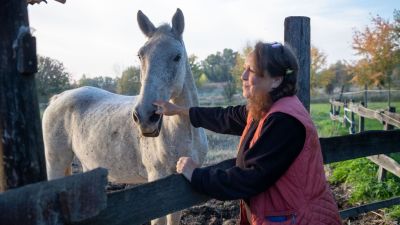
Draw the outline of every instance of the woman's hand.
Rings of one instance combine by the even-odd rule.
[[[158,108],[156,112],[154,113],[158,114],[162,114],[167,116],[178,115],[184,115],[188,116],[189,114],[189,109],[185,107],[179,106],[172,103],[165,101],[159,100],[155,102],[152,104],[158,106]]]
[[[196,162],[195,163],[191,157],[180,157],[176,165],[176,171],[179,173],[184,175],[187,180],[191,181],[192,176],[194,169],[198,168],[199,166]]]

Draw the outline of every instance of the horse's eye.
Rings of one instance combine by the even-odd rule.
[[[181,59],[181,55],[179,54],[175,56],[173,60],[176,62],[177,62]]]
[[[139,54],[137,54],[137,56],[139,59],[140,61],[142,58],[140,54]]]

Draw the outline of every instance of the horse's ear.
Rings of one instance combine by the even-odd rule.
[[[181,36],[183,32],[184,28],[184,17],[182,11],[178,8],[172,19],[172,28],[173,32],[174,32],[179,36]]]
[[[137,20],[140,28],[143,33],[149,38],[153,35],[156,29],[154,25],[153,24],[144,13],[140,10],[139,10],[137,14]]]

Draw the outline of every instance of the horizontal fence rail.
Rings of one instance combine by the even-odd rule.
[[[173,212],[206,202],[210,197],[198,193],[193,190],[187,180],[181,175],[174,174],[159,180],[129,189],[109,194],[107,208],[97,216],[87,221],[73,224],[98,225],[139,225],[151,220]],[[338,137],[320,138],[324,161],[325,164],[341,161],[385,153],[389,153],[400,152],[400,130],[394,130],[392,131],[368,131],[353,135],[347,135]],[[347,209],[341,212],[342,218],[355,215],[356,212],[367,212],[375,209],[385,203],[378,202],[371,205],[365,205],[360,208]],[[222,163],[212,166],[216,168],[226,169],[227,165]]]
[[[400,130],[393,130],[391,131],[367,131],[355,134],[324,138],[320,138],[321,145],[324,159],[324,163],[326,164],[364,157],[381,154],[387,154],[391,153],[400,152]]]
[[[376,210],[389,207],[395,205],[399,205],[400,203],[400,197],[395,197],[390,199],[376,202],[364,205],[343,210],[340,213],[341,218],[355,217],[356,216],[362,214],[360,213],[365,213]]]
[[[106,184],[107,186],[107,170],[99,168],[88,172],[49,181],[40,182],[9,190],[0,194],[0,224],[37,225],[63,225],[83,221],[98,215],[100,211],[106,209],[107,205]]]
[[[369,109],[358,103],[354,103],[350,102],[346,104],[342,102],[331,100],[330,99],[330,103],[335,106],[342,107],[343,107],[345,111],[350,111],[355,113],[362,117],[370,119],[374,119],[378,120],[383,123],[383,122],[400,128],[400,114],[391,112],[390,111],[381,109],[382,110],[375,110]],[[337,115],[333,115],[337,117],[339,116]]]

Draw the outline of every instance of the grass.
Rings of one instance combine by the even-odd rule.
[[[228,159],[233,158],[236,156],[237,146],[238,146],[240,137],[231,135],[218,134],[214,132],[206,130],[207,140],[208,138],[209,150],[206,159],[204,163],[206,165],[216,164],[217,163],[224,160]]]

